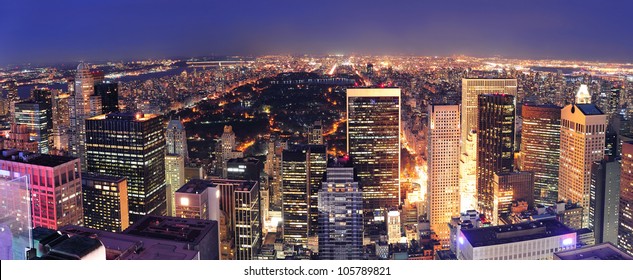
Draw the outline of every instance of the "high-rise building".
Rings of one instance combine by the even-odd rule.
[[[11,80],[6,82],[7,93],[7,97],[9,104],[9,120],[13,120],[14,119],[15,107],[15,103],[19,102],[20,98],[18,94],[18,90],[17,81],[13,80]]]
[[[226,165],[228,160],[230,159],[243,157],[243,153],[236,150],[236,136],[233,131],[232,126],[224,126],[224,130],[219,143],[220,152],[219,155],[219,166],[221,170],[222,177],[226,178],[227,167]]]
[[[494,211],[495,206],[494,199],[494,177],[495,173],[513,172],[514,166],[515,110],[515,100],[513,95],[503,94],[482,94],[478,96],[478,114],[479,120],[478,127],[477,150],[477,190],[479,211],[487,217],[495,218]]]
[[[619,210],[620,180],[621,170],[619,161],[612,159],[594,162],[592,166],[591,173],[589,221],[589,229],[593,230],[596,243],[610,242],[616,245],[618,240],[618,222]]]
[[[307,152],[306,154],[307,158],[307,170],[308,176],[307,180],[308,186],[308,194],[309,198],[308,205],[308,213],[309,217],[308,234],[310,236],[316,236],[318,231],[318,193],[322,185],[324,175],[326,171],[327,163],[327,153],[325,145],[308,145],[303,147]]]
[[[234,233],[235,247],[235,259],[240,260],[249,260],[256,259],[256,256],[262,243],[262,225],[260,205],[260,196],[259,183],[256,181],[245,181],[243,185],[234,189],[235,225]]]
[[[70,120],[70,110],[69,103],[71,99],[69,94],[65,93],[56,92],[52,99],[52,121],[53,129],[52,133],[53,139],[53,149],[61,151],[69,151],[69,142]]]
[[[559,200],[570,201],[574,203],[579,203],[584,210],[583,227],[588,227],[591,168],[592,162],[602,160],[604,154],[605,140],[605,132],[607,124],[606,116],[595,105],[587,103],[592,100],[585,87],[581,87],[576,97],[577,103],[565,106],[561,112],[561,118],[559,178]]]
[[[119,98],[119,85],[117,82],[107,81],[103,81],[97,82],[95,79],[94,89],[94,93],[101,98],[102,114],[106,114],[110,113],[119,112],[118,102]]]
[[[476,185],[477,163],[476,159],[477,153],[477,136],[476,131],[471,131],[468,135],[466,142],[461,143],[460,158],[460,174],[459,178],[460,188],[460,212],[465,212],[471,210],[477,209],[477,190]]]
[[[132,224],[143,216],[150,214],[166,215],[165,159],[164,155],[165,143],[163,127],[160,115],[124,113],[112,113],[105,115],[100,115],[85,120],[88,172],[98,173],[115,176],[122,176],[128,178],[128,195],[130,224]]]
[[[258,159],[253,157],[247,158],[241,158],[231,159],[227,161],[227,179],[255,181],[260,182],[260,174],[262,171],[263,167],[261,163]]]
[[[220,190],[209,181],[198,179],[192,179],[184,185],[179,188],[175,193],[175,209],[176,213],[175,217],[197,219],[220,221],[221,212],[220,211]]]
[[[324,143],[322,122],[320,121],[316,121],[309,127],[308,134],[308,144],[319,145],[323,145]]]
[[[173,119],[169,121],[166,131],[166,137],[165,135],[166,143],[166,154],[171,155],[179,155],[183,157],[186,163],[188,160],[188,150],[186,132],[182,123],[180,120],[173,120]]]
[[[52,128],[52,110],[49,104],[44,102],[24,101],[15,104],[15,123],[19,125],[26,125],[29,131],[30,136],[30,140],[34,141],[38,143],[38,152],[45,154],[49,152],[50,144],[50,139]]]
[[[70,111],[69,119],[70,119],[69,143],[70,155],[79,158],[83,166],[86,166],[86,146],[85,119],[101,114],[101,103],[100,97],[95,97],[94,92],[94,81],[88,65],[82,62],[78,65],[75,79],[74,92],[69,103]]]
[[[6,138],[2,141],[1,145],[3,149],[14,149],[22,151],[26,151],[35,153],[39,152],[39,143],[31,137],[31,131],[26,124],[17,124],[13,123],[10,127],[8,138]]]
[[[560,151],[560,136],[561,108],[554,105],[548,105],[538,106],[526,104],[522,106],[522,119],[523,117],[521,144],[521,171],[529,171],[534,173],[534,203],[552,207],[558,200],[558,183]]]
[[[629,254],[633,255],[633,142],[625,142],[622,146],[622,160],[620,182],[619,222],[618,235],[618,246]]]
[[[399,205],[400,201],[400,124],[401,92],[399,88],[348,88],[347,93],[347,152],[353,158],[360,184],[363,189],[364,219],[366,224],[384,224],[384,218],[388,209]],[[370,236],[377,237],[380,232],[370,227],[364,227]]]
[[[461,103],[462,114],[461,135],[462,143],[466,142],[470,131],[478,131],[478,124],[479,120],[478,116],[479,112],[478,106],[478,96],[482,94],[492,94],[496,93],[513,95],[513,96],[517,94],[517,79],[466,79],[462,79],[462,105]]]
[[[529,208],[534,207],[534,173],[525,171],[523,172],[507,172],[495,173],[493,179],[493,195],[494,207],[493,214],[491,217],[493,224],[497,224],[498,218],[501,215],[505,215],[510,213],[512,203],[518,201],[525,201],[528,205]]]
[[[509,225],[477,228],[473,229],[466,229],[462,228],[458,236],[458,251],[457,255],[459,260],[552,260],[554,253],[562,251],[576,248],[576,232],[554,219],[546,219],[539,221]]]
[[[129,225],[128,195],[127,192],[127,179],[123,177],[119,177],[100,174],[88,173],[82,173],[82,182],[84,226],[94,229],[115,232],[119,232],[125,230]]]
[[[176,217],[216,220],[220,223],[220,240],[225,246],[235,248],[234,258],[239,260],[246,259],[253,259],[259,249],[262,240],[259,189],[258,183],[254,181],[218,179],[204,180],[195,179],[188,182],[175,192],[176,202]],[[226,217],[223,221],[222,216]]]
[[[56,229],[65,225],[81,225],[83,221],[83,215],[80,166],[78,159],[67,157],[31,153],[14,150],[2,150],[0,157],[0,176],[10,179],[25,175],[29,176],[29,188],[31,196],[31,207],[32,223],[34,227],[43,227],[51,229]]]
[[[283,150],[287,148],[287,142],[283,142],[277,139],[272,136],[268,144],[268,151],[266,159],[265,167],[265,171],[269,178],[270,207],[270,210],[277,211],[281,211],[282,203],[281,178],[281,171],[282,163],[281,159]]]
[[[290,244],[303,245],[307,245],[307,236],[316,236],[318,229],[318,192],[321,187],[324,175],[327,165],[327,157],[325,145],[302,145],[294,147],[289,150],[284,150],[282,156],[282,199],[284,222],[284,240]],[[285,222],[287,216],[289,221]]]
[[[181,155],[173,154],[167,154],[165,157],[165,173],[167,204],[167,214],[170,216],[176,216],[175,207],[175,191],[185,184],[185,163],[184,159]]]
[[[337,260],[341,259],[354,260],[362,259],[363,233],[362,204],[362,192],[357,181],[354,177],[354,169],[350,161],[345,162],[337,160],[329,165],[326,172],[326,178],[322,185],[318,195],[319,221],[318,235],[319,239],[319,258],[327,260]]]
[[[400,216],[400,212],[396,210],[392,210],[387,213],[386,221],[387,227],[387,235],[389,244],[396,244],[401,242],[402,238],[402,228]]]
[[[284,150],[282,156],[282,168],[281,172],[282,182],[282,204],[283,226],[283,235],[284,243],[295,245],[307,245],[309,215],[308,164],[305,150]]]
[[[448,225],[452,217],[458,216],[460,212],[460,198],[459,171],[460,155],[459,151],[460,145],[460,110],[459,105],[430,105],[428,109],[429,116],[428,149],[427,157],[428,169],[428,195],[430,199],[429,208],[429,217],[431,228],[438,236],[443,245],[448,246],[449,244],[450,231]]]

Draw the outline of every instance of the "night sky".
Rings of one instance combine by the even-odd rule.
[[[112,0],[104,1],[64,1],[0,0],[0,65],[11,63],[46,63],[85,60],[89,61],[112,59],[183,57],[206,55],[252,55],[294,53],[324,54],[333,53],[444,55],[462,54],[477,56],[501,55],[506,57],[579,59],[633,62],[633,1],[542,0],[528,1],[447,0],[441,1],[343,1],[211,1]]]

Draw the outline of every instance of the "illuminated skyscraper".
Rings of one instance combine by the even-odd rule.
[[[460,213],[477,209],[477,190],[476,185],[477,181],[476,178],[477,170],[476,168],[477,164],[476,160],[477,152],[477,135],[475,131],[471,131],[468,136],[467,141],[461,144],[460,159],[460,175],[459,179],[460,187]]]
[[[387,208],[398,207],[400,200],[400,112],[401,92],[399,88],[348,88],[347,93],[347,151],[352,158],[363,190],[363,204],[365,223],[383,223]],[[370,233],[373,236],[377,236],[376,232]],[[370,227],[365,230],[373,231]]]
[[[622,160],[620,182],[620,194],[619,217],[618,240],[618,246],[623,250],[632,255],[633,255],[633,142],[625,142],[622,146]]]
[[[354,169],[350,164],[338,161],[328,166],[326,174],[326,179],[323,183],[318,195],[319,223],[318,233],[319,239],[319,258],[329,260],[340,259],[357,260],[362,258],[363,221],[362,216],[362,193],[357,182],[354,178]]]
[[[438,236],[443,245],[448,246],[450,232],[448,225],[452,217],[459,216],[460,211],[459,172],[459,168],[460,156],[459,152],[460,140],[460,110],[459,105],[430,105],[428,109],[429,116],[428,155],[428,195],[430,199],[430,220],[431,228]]]
[[[64,225],[81,225],[83,221],[83,215],[80,166],[79,160],[74,158],[24,152],[13,150],[2,150],[0,156],[0,176],[9,179],[26,175],[30,178],[29,185],[31,196],[31,211],[33,227],[40,226],[55,230]]]
[[[222,177],[226,179],[227,173],[226,175],[227,167],[226,165],[228,160],[230,159],[243,157],[243,153],[236,150],[236,136],[233,130],[232,126],[224,126],[224,130],[219,144],[220,144],[219,163],[221,171]]]
[[[188,148],[187,143],[186,132],[182,123],[180,120],[173,120],[173,119],[169,121],[166,131],[166,154],[171,155],[179,155],[183,157],[186,163],[188,160]]]
[[[494,206],[493,215],[488,218],[492,219],[493,224],[497,224],[499,216],[509,214],[511,211],[511,206],[513,201],[523,201],[527,202],[529,208],[534,207],[534,200],[533,196],[534,190],[534,174],[531,172],[504,172],[500,173],[495,173],[493,179],[493,194]]]
[[[309,217],[309,213],[308,166],[306,150],[284,150],[282,156],[282,204],[283,226],[283,233],[284,243],[296,245],[307,245]]]
[[[165,159],[164,154],[165,149],[164,128],[162,123],[161,116],[141,113],[134,114],[130,113],[111,113],[93,117],[86,120],[86,139],[88,172],[99,173],[114,176],[122,176],[128,178],[128,195],[130,224],[132,224],[143,216],[149,214],[166,215]]]
[[[473,198],[476,192],[477,180],[477,158],[478,108],[478,96],[482,94],[501,93],[516,95],[517,91],[517,79],[472,79],[466,78],[462,80],[461,127],[461,144],[460,151],[461,155],[460,162],[460,188],[462,204],[460,212],[463,212],[475,209],[471,206],[478,204],[477,197]]]
[[[175,216],[175,191],[185,184],[185,165],[184,158],[180,155],[173,154],[169,154],[165,156],[165,176],[167,196],[167,214],[171,216]]]
[[[478,126],[477,151],[477,190],[479,211],[486,215],[486,217],[495,218],[494,211],[495,207],[494,198],[494,177],[495,173],[512,172],[514,167],[513,162],[515,130],[515,100],[513,95],[503,94],[483,94],[478,96],[478,113],[479,121]]]
[[[18,88],[17,83],[15,80],[11,80],[6,82],[7,94],[7,99],[9,103],[9,120],[13,120],[14,119],[15,107],[15,103],[19,102],[20,98],[18,94]]]
[[[522,110],[523,124],[522,128],[521,149],[521,170],[534,172],[534,199],[536,204],[541,204],[547,206],[552,206],[558,201],[558,183],[560,151],[560,136],[561,108],[557,106],[551,105],[538,106],[532,105],[523,105]]]
[[[123,177],[110,176],[100,174],[82,173],[82,185],[84,218],[84,226],[94,229],[115,232],[119,232],[125,230],[129,225],[128,195],[127,190],[127,179]]]
[[[466,78],[462,80],[462,106],[461,104],[462,114],[461,135],[462,143],[467,142],[468,134],[471,130],[478,131],[478,111],[478,96],[482,94],[501,93],[512,95],[517,95],[517,79],[466,79]]]
[[[584,212],[582,226],[588,227],[591,169],[592,163],[603,159],[605,143],[605,132],[607,124],[606,115],[594,105],[585,102],[590,102],[590,97],[585,87],[581,87],[576,97],[577,103],[565,106],[561,112],[561,118],[559,178],[559,200],[569,201],[580,204]]]
[[[69,151],[69,141],[70,119],[70,110],[69,103],[72,97],[67,93],[62,93],[56,92],[52,99],[52,121],[53,129],[52,133],[53,137],[53,149],[60,150]]]
[[[49,152],[50,136],[52,129],[52,110],[49,103],[32,101],[23,101],[15,104],[15,123],[19,125],[26,125],[28,128],[30,136],[30,140],[38,142],[38,152],[45,154]]]
[[[70,120],[69,143],[70,155],[79,158],[83,166],[86,166],[86,148],[85,119],[101,114],[101,101],[100,97],[94,95],[94,81],[88,65],[82,62],[78,65],[75,80],[74,93],[69,104],[70,110]]]
[[[318,193],[323,181],[323,177],[327,166],[327,155],[326,147],[323,145],[308,145],[303,147],[307,152],[308,183],[309,207],[309,226],[308,236],[315,236],[318,231]]]
[[[262,241],[262,225],[260,205],[260,196],[259,183],[256,181],[243,181],[245,182],[242,186],[235,188],[234,192],[235,218],[234,241],[235,239],[235,259],[240,260],[251,260],[255,258],[260,248]]]
[[[259,249],[262,240],[261,229],[262,224],[260,210],[259,186],[256,181],[217,179],[205,180],[195,179],[188,182],[175,192],[176,208],[176,217],[216,220],[220,223],[220,238],[223,246],[232,247],[235,251],[234,257],[224,253],[223,259],[251,260]],[[222,216],[226,217],[224,221]]]

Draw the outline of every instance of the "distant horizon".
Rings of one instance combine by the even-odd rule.
[[[459,54],[476,57],[489,57],[493,56],[614,62],[631,61],[633,57],[633,36],[627,36],[633,28],[630,12],[633,8],[633,1],[602,1],[580,0],[540,1],[457,0],[449,1],[425,1],[407,0],[392,2],[382,0],[350,1],[323,0],[315,2],[283,0],[273,1],[190,1],[144,0],[132,1],[116,0],[97,2],[74,0],[62,0],[52,2],[6,1],[0,11],[0,65],[33,63],[38,64],[85,60],[119,60],[207,55],[216,53],[258,56],[269,53],[380,53],[444,56]]]
[[[116,58],[106,59],[84,59],[60,61],[42,62],[29,62],[0,64],[0,68],[19,67],[29,66],[34,67],[47,67],[65,65],[70,66],[84,62],[91,64],[117,62],[129,63],[136,61],[161,60],[178,60],[185,61],[189,59],[198,59],[207,57],[210,58],[214,57],[219,58],[225,57],[250,58],[258,58],[268,56],[292,56],[296,57],[303,56],[312,56],[317,57],[332,56],[336,56],[340,55],[345,57],[356,56],[367,57],[365,56],[406,57],[427,57],[442,58],[463,57],[481,59],[527,60],[538,61],[543,61],[554,60],[570,62],[608,63],[628,65],[633,66],[633,57],[630,61],[618,60],[599,60],[593,59],[571,58],[544,57],[536,58],[496,55],[482,56],[460,54],[444,55],[400,54],[369,54],[347,53],[336,53],[273,53],[256,55],[250,54],[215,54],[188,56],[184,55],[179,55],[160,57]]]

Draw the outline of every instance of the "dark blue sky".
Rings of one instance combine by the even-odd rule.
[[[189,0],[173,1],[150,0],[66,1],[0,0],[0,65],[11,63],[40,63],[69,61],[230,54],[251,55],[289,53],[309,53],[318,54],[339,52],[350,53],[442,55],[462,54],[480,56],[499,55],[524,58],[579,58],[583,59],[633,62],[633,1],[626,0],[614,1],[561,0],[499,1],[485,0],[389,1],[293,1],[287,0],[237,1]]]

